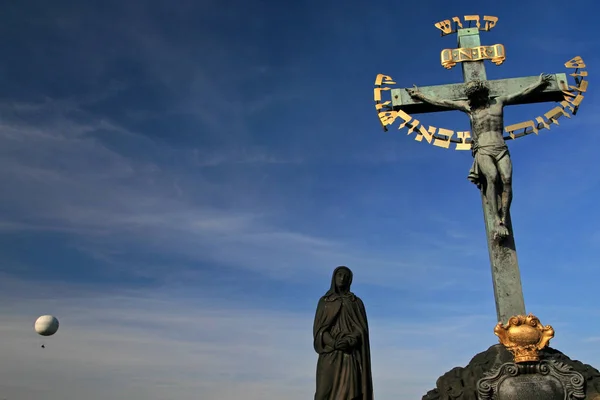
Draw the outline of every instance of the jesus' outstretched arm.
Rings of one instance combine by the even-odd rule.
[[[424,95],[415,85],[413,89],[406,89],[409,95],[413,98],[436,106],[447,108],[455,110],[459,110],[465,112],[469,112],[469,107],[467,102],[463,101],[456,101],[437,98]]]
[[[544,74],[542,73],[539,78],[538,81],[531,85],[518,92],[509,95],[497,97],[497,101],[507,105],[519,100],[523,99],[527,97],[537,91],[549,85],[553,77],[552,75]]]

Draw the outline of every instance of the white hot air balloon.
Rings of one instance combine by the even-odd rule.
[[[34,325],[34,329],[39,335],[44,336],[49,336],[54,335],[57,331],[59,327],[59,323],[56,317],[49,315],[43,315],[36,320]]]

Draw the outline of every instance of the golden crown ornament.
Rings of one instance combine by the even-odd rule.
[[[543,326],[536,316],[531,314],[527,315],[519,315],[511,317],[507,324],[498,323],[494,329],[495,336],[498,336],[500,343],[503,345],[513,354],[515,363],[534,362],[540,360],[539,351],[547,347],[550,341],[554,336],[554,329],[549,325]]]

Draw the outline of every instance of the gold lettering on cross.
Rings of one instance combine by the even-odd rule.
[[[483,31],[489,31],[496,26],[498,21],[498,17],[492,16],[485,16],[481,17],[477,15],[466,15],[462,18],[469,27],[470,27],[472,21],[475,21],[475,26],[478,30]],[[438,22],[433,25],[441,31],[441,35],[444,36],[454,33],[456,33],[458,29],[464,29],[461,19],[457,16],[447,19]],[[481,19],[483,19],[484,24],[481,23]]]
[[[426,127],[419,121],[398,107],[392,106],[392,101],[388,100],[382,101],[382,92],[389,92],[391,87],[381,87],[384,85],[395,84],[392,77],[384,74],[378,74],[375,81],[374,96],[375,106],[378,113],[378,117],[385,130],[398,119],[402,120],[397,129],[408,128],[408,135],[416,133],[415,140],[421,142],[424,138],[428,143],[441,148],[449,148],[451,143],[456,143],[455,150],[471,150],[470,131],[456,131],[432,126]],[[559,104],[542,115],[538,116],[534,119],[506,126],[504,130],[509,135],[504,139],[514,139],[525,136],[531,133],[538,135],[540,129],[550,129],[552,124],[558,125],[561,117],[570,118],[575,115],[588,89],[588,81],[584,79],[588,76],[588,72],[579,69],[586,67],[582,57],[578,56],[565,63],[565,67],[576,70],[569,75],[574,78],[576,85],[567,85],[563,80],[560,89],[565,97]],[[501,64],[505,58],[504,46],[498,44],[493,46],[481,46],[473,48],[449,49],[442,50],[442,64],[450,68],[458,62],[488,59]],[[450,19],[437,23],[445,29],[452,26]],[[494,17],[483,17],[487,25],[495,24]],[[461,20],[455,17],[451,21],[462,27]],[[457,139],[453,139],[455,132]]]
[[[450,69],[458,63],[468,61],[472,61],[491,60],[496,65],[500,65],[504,62],[506,58],[504,46],[500,44],[489,46],[480,46],[472,48],[443,49],[440,55],[441,64],[445,69]]]

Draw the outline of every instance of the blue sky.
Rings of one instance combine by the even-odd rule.
[[[552,346],[589,364],[600,365],[597,289],[600,248],[597,160],[597,104],[593,83],[599,61],[591,0],[565,11],[564,2],[500,2],[501,6],[471,1],[428,1],[422,6],[331,1],[277,2],[152,1],[112,2],[12,2],[0,12],[2,60],[0,64],[0,226],[0,360],[0,398],[26,399],[43,392],[46,399],[201,399],[212,400],[282,398],[297,400],[313,396],[316,359],[312,346],[312,318],[319,297],[327,290],[332,270],[346,264],[355,272],[353,291],[365,301],[370,321],[374,382],[377,399],[418,398],[434,386],[437,377],[495,343],[495,310],[479,193],[466,177],[472,161],[469,153],[444,150],[419,142],[394,128],[382,133],[371,96],[376,74],[390,74],[401,87],[460,82],[460,67],[447,71],[438,63],[441,49],[455,47],[455,36],[441,38],[433,23],[443,19],[470,14],[499,16],[497,27],[481,36],[483,44],[505,44],[508,60],[501,66],[487,65],[488,79],[566,72],[564,63],[578,54],[586,61],[592,84],[577,116],[550,130],[509,143],[514,165],[514,198],[512,213],[527,310],[557,329]],[[43,351],[31,326],[37,315],[56,314],[62,326]],[[420,116],[424,123],[468,131],[468,119],[459,113]],[[528,120],[552,108],[550,104],[507,108],[506,124]]]

